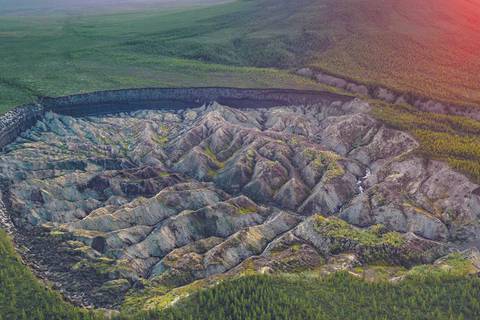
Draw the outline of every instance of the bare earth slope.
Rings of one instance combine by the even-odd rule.
[[[111,307],[117,305],[128,290],[142,287],[145,279],[172,288],[221,274],[234,274],[252,268],[261,272],[294,271],[317,268],[348,252],[348,266],[381,261],[408,267],[420,263],[430,263],[453,250],[475,242],[479,233],[480,187],[440,162],[428,161],[415,155],[417,143],[410,135],[386,127],[369,116],[370,106],[358,99],[346,103],[334,102],[328,105],[289,106],[266,109],[236,109],[214,103],[197,109],[169,111],[143,111],[102,117],[74,118],[50,113],[3,152],[0,168],[4,202],[18,230],[18,239],[30,249],[26,253],[39,273],[53,281],[72,299],[80,303]]]

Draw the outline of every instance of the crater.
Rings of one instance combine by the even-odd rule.
[[[38,273],[63,290],[70,299],[79,304],[113,308],[120,304],[125,294],[144,285],[145,281],[170,287],[186,285],[196,280],[239,273],[249,268],[281,272],[316,268],[331,256],[349,252],[361,263],[379,260],[406,266],[431,262],[455,248],[456,242],[473,240],[478,232],[479,187],[441,162],[425,161],[414,153],[419,144],[409,134],[386,127],[370,116],[370,105],[358,99],[325,99],[300,103],[271,100],[265,108],[246,101],[225,99],[221,102],[183,104],[157,110],[123,110],[119,113],[79,114],[80,105],[60,114],[49,111],[13,142],[4,147],[0,169],[4,203],[16,230],[16,241],[29,249],[24,255]],[[109,285],[120,279],[123,286]]]

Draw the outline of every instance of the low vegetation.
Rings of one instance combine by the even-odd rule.
[[[315,217],[315,228],[323,235],[337,239],[346,239],[354,241],[365,246],[374,246],[384,244],[394,247],[400,247],[404,242],[404,240],[400,234],[396,232],[390,232],[380,225],[375,225],[367,229],[356,228],[344,221],[335,217],[326,218],[317,214]]]
[[[325,30],[330,40],[329,46],[312,59],[311,65],[332,73],[372,85],[381,85],[405,92],[410,92],[456,103],[478,104],[480,100],[479,89],[479,79],[480,60],[474,53],[479,50],[480,44],[477,37],[480,14],[478,3],[466,0],[448,1],[424,1],[420,3],[414,0],[358,1],[344,0],[320,1],[313,1],[308,9],[313,20],[317,21],[316,28]],[[321,15],[320,2],[324,3],[329,16]]]
[[[419,111],[413,107],[404,105],[395,106],[382,103],[373,103],[376,107],[373,111],[374,116],[389,125],[400,130],[406,131],[413,135],[419,142],[421,146],[417,151],[428,158],[440,160],[448,162],[452,167],[468,175],[477,182],[480,182],[480,122],[466,117],[446,115]]]

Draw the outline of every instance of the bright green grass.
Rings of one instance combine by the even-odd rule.
[[[0,112],[18,104],[32,101],[38,96],[54,96],[105,89],[153,86],[213,86],[322,88],[313,82],[276,69],[252,67],[236,56],[228,44],[251,9],[251,4],[246,2],[235,3],[186,11],[170,11],[132,12],[93,16],[56,16],[0,17]],[[254,51],[248,51],[247,55],[253,55]]]

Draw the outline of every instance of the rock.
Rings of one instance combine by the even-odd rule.
[[[310,195],[302,204],[299,208],[298,211],[306,215],[310,215],[319,212],[328,215],[333,214],[339,210],[348,200],[352,198],[356,191],[355,187],[356,183],[355,177],[351,173],[347,173],[331,179],[324,179],[315,187]]]
[[[298,207],[305,199],[308,196],[309,190],[299,179],[292,178],[282,186],[276,194],[274,198],[275,202],[279,204],[281,207],[293,210],[297,209]]]
[[[324,121],[326,126],[322,133],[321,139],[324,144],[338,153],[343,156],[345,156],[355,147],[364,145],[369,143],[378,130],[378,123],[366,114],[355,114],[351,115],[338,117],[333,117]],[[368,163],[366,160],[364,163]]]
[[[92,247],[92,248],[101,253],[104,253],[106,248],[106,240],[104,237],[98,236],[94,238],[93,237],[91,245]]]
[[[30,200],[31,198],[31,201],[43,204],[44,202],[44,200],[42,195],[42,191],[37,189],[36,190],[32,190]]]
[[[108,188],[110,187],[110,183],[108,179],[109,178],[104,177],[100,175],[97,175],[88,181],[87,185],[87,189],[88,188],[92,189],[98,192],[103,192]]]
[[[359,84],[352,83],[348,83],[346,87],[346,90],[353,93],[359,94],[364,96],[368,96],[369,92],[369,90],[367,86]]]
[[[374,92],[374,97],[385,101],[391,103],[395,102],[397,98],[397,95],[392,91],[386,88],[380,87],[378,87]]]
[[[326,84],[335,87],[345,89],[348,84],[349,83],[345,80],[338,77],[333,76],[323,73],[315,73],[315,77],[318,82]]]
[[[309,68],[301,68],[296,71],[296,75],[297,73],[298,75],[310,78],[313,78],[314,74],[314,72]]]

